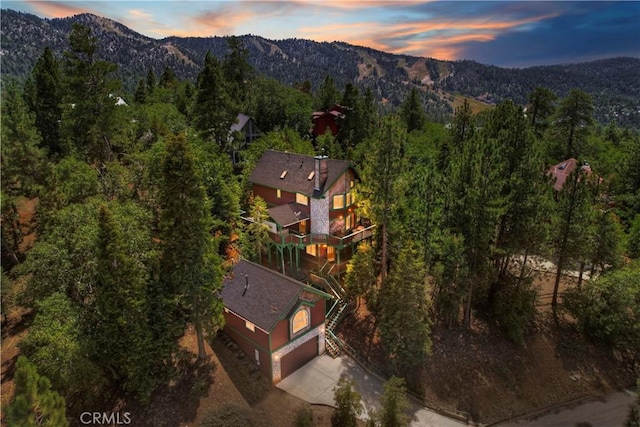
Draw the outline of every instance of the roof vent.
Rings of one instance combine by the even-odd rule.
[[[272,313],[275,313],[279,311],[278,308],[278,306],[274,304],[271,304],[270,309]]]
[[[245,286],[242,295],[244,297],[249,287],[249,280],[248,275],[245,274]]]
[[[315,175],[315,171],[312,171],[308,176],[307,180],[309,181],[313,179]]]
[[[280,179],[284,179],[288,172],[287,170],[284,170],[280,176]]]

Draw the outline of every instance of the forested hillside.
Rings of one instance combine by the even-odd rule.
[[[271,41],[256,35],[240,36],[249,54],[249,63],[260,73],[290,86],[308,83],[313,90],[317,89],[326,76],[330,75],[341,91],[347,83],[357,84],[360,89],[371,88],[375,97],[397,108],[413,85],[424,89],[428,113],[440,119],[451,112],[447,93],[458,93],[493,103],[510,99],[521,105],[527,104],[527,95],[537,86],[546,87],[562,98],[573,88],[580,88],[593,97],[595,119],[603,124],[613,120],[624,126],[640,127],[640,58],[617,58],[589,63],[512,69],[483,65],[473,61],[449,61],[390,54],[341,42],[321,43],[298,39]],[[138,78],[143,76],[151,69],[160,74],[167,66],[181,79],[194,80],[208,50],[220,59],[227,51],[226,37],[192,38],[171,37],[160,40],[145,37],[114,21],[88,14],[49,20],[4,9],[2,13],[2,76],[25,77],[35,62],[43,45],[47,45],[60,57],[73,22],[89,25],[100,41],[99,56],[116,64],[126,89],[133,90]]]
[[[255,38],[193,39],[173,55],[185,70],[193,66],[193,79],[164,62],[161,70],[141,64],[131,89],[124,88],[123,62],[135,62],[141,49],[159,57],[157,44],[109,21],[87,15],[72,23],[66,43],[60,39],[60,52],[42,47],[22,80],[2,81],[1,207],[3,343],[14,342],[13,358],[3,365],[3,417],[8,426],[38,422],[58,426],[73,424],[87,408],[108,411],[139,407],[138,419],[151,425],[181,425],[187,422],[161,393],[208,364],[204,345],[224,326],[219,292],[224,275],[238,255],[260,262],[269,242],[264,223],[243,224],[241,210],[257,218],[265,216],[266,204],[251,194],[248,178],[265,149],[349,159],[360,176],[355,186],[358,214],[376,225],[372,241],[361,243],[341,278],[351,306],[365,307],[373,325],[362,353],[376,351],[386,374],[403,377],[414,392],[426,395],[432,348],[448,356],[442,364],[465,363],[472,356],[433,340],[450,330],[456,344],[481,333],[487,343],[530,354],[531,335],[571,333],[576,350],[591,380],[581,385],[587,392],[607,392],[639,376],[640,332],[640,134],[614,122],[602,126],[594,120],[594,99],[584,90],[573,88],[563,95],[541,86],[526,94],[528,109],[508,99],[476,115],[466,101],[440,124],[430,115],[421,84],[413,84],[399,102],[383,105],[372,89],[325,75],[317,86],[284,84],[252,67],[252,49],[270,50],[265,58],[286,57],[294,64],[317,52],[314,62],[330,61],[332,49],[346,50],[372,63],[371,77],[401,73],[392,61],[400,61],[421,82],[423,69],[442,83],[461,72],[441,64],[333,44],[316,45],[306,41],[269,42]],[[229,153],[240,146],[229,130],[241,111],[255,118],[263,135],[243,152],[241,167],[234,170]],[[338,103],[345,107],[337,135],[308,136],[313,112]],[[511,393],[519,378],[503,360],[496,376],[473,375],[486,385],[494,381],[509,385],[511,398],[536,409],[544,402],[524,389]],[[547,313],[539,310],[538,272],[527,261],[535,257],[555,263]],[[479,421],[490,422],[474,406],[471,388],[463,378],[445,391],[457,399],[452,405]],[[556,192],[549,171],[553,164],[565,171],[571,158],[576,166]],[[179,344],[188,329],[195,330],[198,354],[192,357]],[[150,416],[154,402],[177,414],[160,422]],[[200,43],[225,43],[190,65]],[[559,399],[566,393],[550,380],[544,392]],[[196,403],[205,391],[194,386],[185,394]],[[565,346],[550,355],[564,364]],[[345,61],[342,73],[358,80]],[[606,363],[591,365],[593,353]],[[43,23],[57,27],[71,19]],[[126,40],[130,50],[114,49]],[[302,52],[299,60],[288,49]]]

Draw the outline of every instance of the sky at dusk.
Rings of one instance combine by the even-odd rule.
[[[191,1],[179,0],[117,1],[7,1],[3,0],[0,7],[31,13],[44,18],[59,18],[87,12],[115,20],[146,36],[158,39],[170,36],[199,37],[253,34],[270,39],[303,38],[318,41],[341,41],[394,53],[448,60],[465,59],[506,67],[521,67],[586,61],[616,56],[640,57],[640,1],[605,2],[593,1],[430,1],[381,0],[374,1],[323,0],[273,1]]]

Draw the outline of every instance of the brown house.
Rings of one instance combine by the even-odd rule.
[[[268,150],[264,153],[249,178],[254,196],[259,196],[267,202],[269,209],[269,226],[272,239],[271,246],[275,248],[278,265],[285,274],[285,258],[288,252],[289,266],[293,274],[299,270],[301,256],[324,262],[336,263],[338,272],[345,267],[343,263],[351,256],[354,246],[363,239],[371,237],[373,228],[366,219],[361,219],[357,212],[357,199],[354,187],[358,177],[350,162],[344,160],[330,159],[325,156],[312,156]]]
[[[557,193],[562,189],[567,179],[578,166],[578,161],[572,157],[560,163],[552,166],[551,166],[547,173],[553,179],[554,189]],[[585,174],[587,177],[591,177],[592,173],[592,169],[588,163],[584,163],[580,168],[580,172]],[[602,179],[598,178],[598,183]]]
[[[324,351],[325,347],[325,300],[332,298],[328,294],[262,266],[241,259],[234,267],[232,274],[224,280],[224,286],[221,294],[224,303],[225,331],[275,384],[280,381]]]
[[[312,117],[312,124],[313,122],[312,134],[314,139],[319,136],[323,135],[329,130],[334,137],[338,135],[338,123],[339,119],[343,118],[345,113],[345,107],[335,104],[333,107],[326,111],[313,112]]]

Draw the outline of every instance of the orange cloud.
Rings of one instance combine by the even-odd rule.
[[[369,9],[373,7],[392,7],[409,6],[411,5],[428,3],[428,1],[414,0],[373,0],[365,1],[343,0],[322,1],[316,0],[299,0],[290,2],[302,6],[316,6],[325,9],[330,9],[351,10],[349,11],[364,9]]]
[[[463,51],[461,44],[469,42],[487,42],[495,39],[501,32],[557,16],[556,14],[547,14],[528,18],[512,20],[497,20],[482,18],[443,21],[439,19],[399,23],[386,26],[377,22],[362,22],[351,24],[332,24],[324,26],[308,27],[300,30],[303,35],[319,41],[333,41],[339,39],[349,43],[366,46],[376,49],[393,53],[401,53],[445,59],[456,59],[455,55]]]
[[[147,12],[146,12],[139,9],[133,9],[128,11],[129,15],[134,19],[151,19],[153,15]]]
[[[40,14],[49,18],[62,18],[83,13],[93,13],[91,10],[83,7],[76,7],[53,1],[41,1],[27,0],[27,3],[33,7],[37,14]]]
[[[216,34],[217,35],[227,35],[232,34],[235,27],[256,18],[256,13],[249,10],[234,11],[231,13],[222,9],[221,11],[211,12],[199,15],[190,19],[191,24],[195,27],[187,32],[195,34],[208,35]]]

